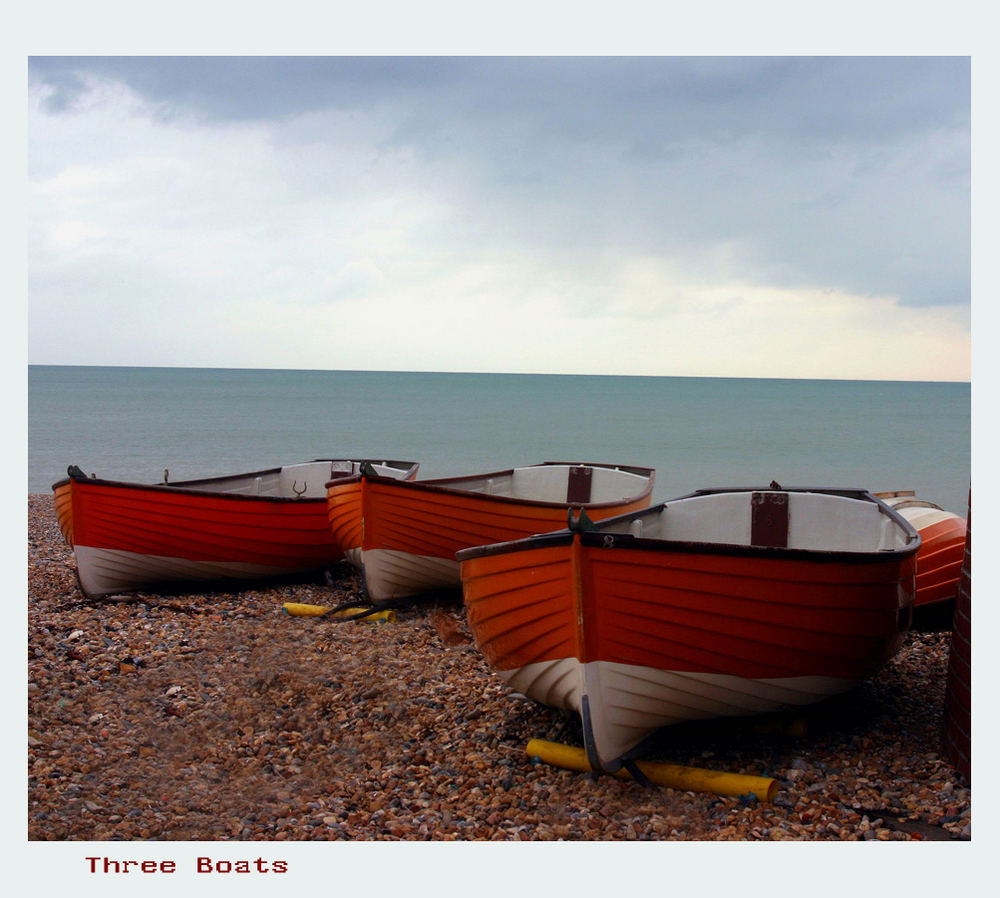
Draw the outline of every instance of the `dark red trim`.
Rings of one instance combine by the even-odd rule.
[[[596,464],[586,463],[585,467],[618,470],[648,478],[643,489],[634,495],[605,502],[554,502],[493,495],[487,495],[491,501],[526,506],[564,508],[570,505],[596,509],[623,505],[644,499],[652,493],[655,475],[655,469],[609,464]],[[461,489],[452,485],[487,478],[513,475],[515,468],[505,470],[455,477],[410,481],[385,478],[374,478],[382,483],[390,482],[400,488],[459,496],[487,496],[477,490]],[[526,465],[525,468],[548,466],[573,466],[573,463],[559,462],[545,462],[537,465]],[[335,482],[341,484],[361,480],[364,475],[352,475],[352,477]]]
[[[279,473],[283,468],[278,467],[263,470],[217,476],[209,478],[193,479],[168,483],[148,484],[89,477],[67,477],[54,483],[52,487],[53,491],[60,486],[71,481],[87,484],[183,495],[214,496],[241,501],[284,503],[292,502],[298,504],[311,502],[326,503],[326,497],[295,498],[276,496],[261,496],[203,489],[204,485]],[[405,461],[379,459],[379,463],[385,462],[392,465],[410,465],[409,472],[417,463]],[[311,463],[320,462],[355,461],[362,462],[370,459],[314,459]],[[357,475],[347,475],[332,479],[327,483],[342,483]]]

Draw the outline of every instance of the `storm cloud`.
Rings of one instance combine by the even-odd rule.
[[[39,362],[80,360],[66,321],[82,322],[81,305],[107,302],[165,364],[210,364],[211,335],[242,308],[244,319],[271,321],[296,307],[310,328],[324,327],[335,309],[359,311],[370,301],[415,321],[372,366],[443,367],[504,366],[464,348],[477,319],[504,310],[534,311],[537,329],[589,342],[614,327],[621,336],[690,331],[692,341],[715,334],[803,328],[813,319],[832,347],[868,345],[872,325],[949,359],[948,377],[967,377],[970,286],[970,62],[964,57],[34,57],[29,62],[29,160],[33,201],[29,221],[31,354]],[[609,373],[733,373],[727,364],[698,368],[693,357],[658,368],[651,348],[618,356]],[[507,339],[508,370],[550,370],[551,358],[505,325],[494,328],[497,340]],[[289,333],[274,345],[269,366],[318,365]],[[785,376],[878,376],[871,365],[818,373],[804,354]],[[207,337],[184,340],[169,313],[195,315]],[[326,367],[366,366],[349,350]],[[762,372],[749,352],[737,360],[749,377]],[[255,347],[266,345],[245,321],[242,337]],[[154,335],[141,309],[162,325]]]

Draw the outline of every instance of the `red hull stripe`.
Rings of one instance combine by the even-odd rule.
[[[341,556],[329,527],[325,498],[258,502],[189,492],[173,494],[168,491],[72,482],[72,532],[74,545],[201,561],[235,561],[295,569],[317,567],[336,561]]]
[[[956,517],[943,520],[920,530],[922,544],[917,556],[917,571],[915,607],[955,599],[958,589],[965,549],[967,524],[965,520]]]
[[[403,483],[366,481],[363,514],[364,550],[389,549],[427,557],[453,559],[457,551],[469,547],[512,540],[565,527],[567,520],[567,507],[558,505],[513,501],[485,495],[440,490]],[[648,494],[640,499],[597,507],[590,513],[595,520],[648,507]]]
[[[914,559],[841,565],[833,561],[777,560],[771,557],[729,557],[717,555],[582,547],[579,588],[573,584],[570,544],[466,559],[461,566],[470,626],[488,662],[500,670],[512,670],[537,661],[574,657],[581,661],[610,661],[667,670],[726,674],[757,679],[814,675],[857,679],[870,675],[898,650],[912,594]]]
[[[341,552],[362,547],[362,492],[365,481],[355,480],[347,483],[328,487],[327,498],[328,523],[335,543]]]

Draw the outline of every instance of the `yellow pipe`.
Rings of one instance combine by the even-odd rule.
[[[654,762],[638,761],[637,766],[652,783],[688,791],[709,792],[716,794],[736,797],[752,794],[761,802],[771,802],[779,789],[778,783],[773,779]],[[583,749],[534,738],[526,745],[527,754],[552,765],[588,773],[592,769]],[[620,778],[631,778],[631,774],[622,767],[614,775]]]
[[[287,614],[295,616],[321,616],[330,611],[330,607],[307,604],[293,603],[284,603],[283,609]],[[357,618],[357,620],[367,622],[392,622],[396,620],[396,614],[393,609],[386,610],[372,610],[370,614]],[[330,617],[346,617],[361,613],[366,610],[363,606],[345,609],[329,614]]]

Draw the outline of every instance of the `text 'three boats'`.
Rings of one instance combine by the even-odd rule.
[[[582,507],[596,520],[648,507],[653,487],[653,468],[593,463],[547,462],[495,472],[422,481],[390,480],[366,469],[356,476],[329,483],[327,492],[330,527],[346,557],[363,570],[369,597],[379,602],[408,597],[441,588],[460,588],[459,567],[454,553],[467,547],[515,539],[565,526],[568,507]]]
[[[89,598],[183,581],[248,580],[320,570],[343,557],[329,529],[326,508],[326,484],[337,478],[353,476],[365,462],[386,479],[415,477],[418,466],[415,462],[324,459],[253,472],[167,483],[143,484],[89,477],[75,465],[68,468],[68,477],[53,485],[56,512],[63,536],[74,551],[80,588]]]
[[[661,727],[689,720],[770,712],[813,703],[845,690],[874,673],[898,651],[910,623],[919,535],[903,517],[865,491],[815,488],[771,487],[704,490],[644,510],[593,523],[580,516],[567,529],[498,545],[476,547],[458,553],[469,625],[486,660],[513,689],[542,703],[580,713],[591,767],[613,772],[642,750],[642,743]]]

